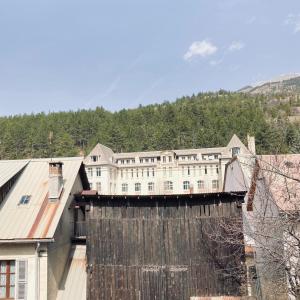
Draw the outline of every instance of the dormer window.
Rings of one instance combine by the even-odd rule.
[[[23,195],[20,200],[19,203],[19,205],[25,205],[29,203],[31,196],[29,195]]]

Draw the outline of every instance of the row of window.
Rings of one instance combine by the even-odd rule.
[[[173,181],[165,181],[164,184],[164,190],[167,191],[172,191],[173,189]],[[190,190],[192,187],[190,181],[183,181],[183,190]],[[197,180],[197,185],[198,189],[205,189],[205,183],[203,180],[199,180],[198,182]],[[136,192],[140,192],[142,187],[141,183],[135,183],[134,186],[134,191]],[[212,189],[218,189],[219,187],[219,181],[217,180],[212,180]],[[128,192],[128,183],[122,183],[121,187],[121,191],[124,192]],[[149,182],[148,185],[148,190],[149,192],[153,192],[154,190],[154,182]]]
[[[148,168],[146,169],[124,169],[119,170],[120,176],[122,178],[126,177],[124,178],[128,179],[129,177],[134,178],[134,177],[138,178],[139,176],[142,177],[154,177],[155,175],[155,169],[153,168]],[[219,166],[217,165],[210,165],[209,168],[206,164],[204,167],[200,166],[198,166],[198,172],[201,176],[203,172],[205,176],[208,174],[208,170],[211,175],[220,173],[219,172]],[[192,175],[196,176],[196,170],[197,172],[196,166],[190,166],[184,167],[183,165],[182,170],[182,175],[188,175],[188,176]],[[166,177],[167,175],[170,177],[172,176],[173,168],[169,166],[168,170],[167,167],[163,167],[163,176]],[[94,169],[90,167],[86,169],[89,177],[93,177],[94,173]],[[101,177],[101,167],[98,167],[95,169],[96,173],[96,177]],[[112,177],[113,173],[113,169],[110,169],[110,176]],[[114,177],[116,175],[115,171],[114,173]]]

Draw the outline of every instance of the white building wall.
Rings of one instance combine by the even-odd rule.
[[[48,244],[48,267],[47,280],[48,284],[47,289],[47,299],[52,300],[56,299],[59,288],[64,271],[67,264],[68,259],[71,248],[71,238],[73,233],[74,223],[73,209],[69,209],[70,206],[73,199],[73,195],[78,193],[82,191],[82,187],[81,180],[78,174],[72,189],[71,194],[68,200],[63,213],[61,217],[54,236],[54,242]]]
[[[27,260],[28,267],[27,280],[27,299],[36,299],[36,281],[35,272],[37,264],[36,263],[36,253],[35,249],[37,244],[0,244],[0,260],[16,260],[14,261],[23,260]],[[46,299],[47,298],[41,298],[41,300]],[[17,273],[15,277],[17,279]],[[16,270],[17,272],[17,267]],[[17,286],[17,281],[16,284]]]

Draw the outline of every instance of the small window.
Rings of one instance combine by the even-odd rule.
[[[240,154],[240,148],[238,147],[233,147],[232,150],[232,155],[233,157],[236,156]]]
[[[153,167],[152,169],[152,175],[154,178],[155,175],[155,171]]]
[[[89,177],[93,177],[93,169],[91,168],[86,169],[88,170],[88,175]]]
[[[216,174],[219,174],[219,167],[220,166],[216,165]]]
[[[163,163],[166,163],[166,156],[163,156]]]
[[[98,156],[91,156],[92,163],[93,162],[97,162],[98,160]]]
[[[166,171],[167,173],[166,167],[163,167],[163,175],[165,178],[166,175]]]
[[[150,192],[154,191],[154,182],[149,182],[148,185],[148,191]]]
[[[169,162],[172,162],[172,156],[169,156]]]
[[[122,192],[128,192],[128,184],[127,183],[123,183],[122,186]]]
[[[100,192],[101,192],[101,182],[97,182],[96,185],[97,191]]]
[[[171,181],[165,181],[164,184],[164,189],[165,191],[169,191],[173,190],[173,182]]]
[[[96,175],[97,177],[101,177],[101,169],[102,168],[98,167],[96,169]]]
[[[15,261],[11,260],[6,261],[1,259],[0,264],[0,279],[1,277],[0,286],[0,299],[15,299]]]
[[[135,190],[136,192],[140,192],[141,190],[141,183],[135,183]]]
[[[23,195],[20,200],[19,203],[19,205],[25,205],[29,203],[31,196],[29,195]]]
[[[203,180],[199,180],[197,183],[198,185],[198,189],[204,189],[204,181]]]
[[[189,190],[190,188],[190,182],[188,181],[184,181],[183,184],[183,189],[185,190]]]
[[[219,187],[219,181],[217,180],[212,180],[212,188],[214,189],[218,189]]]
[[[207,174],[207,166],[205,166],[204,173]]]
[[[188,165],[187,170],[188,176],[190,176],[190,167]]]

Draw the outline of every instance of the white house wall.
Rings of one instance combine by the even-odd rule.
[[[74,225],[73,210],[69,208],[73,199],[73,195],[78,193],[82,190],[82,186],[81,181],[78,174],[75,182],[61,218],[56,230],[54,238],[55,242],[49,244],[48,249],[48,280],[47,299],[52,300],[56,299],[59,288],[64,271],[65,267],[66,267],[71,247],[71,239],[73,232]]]

